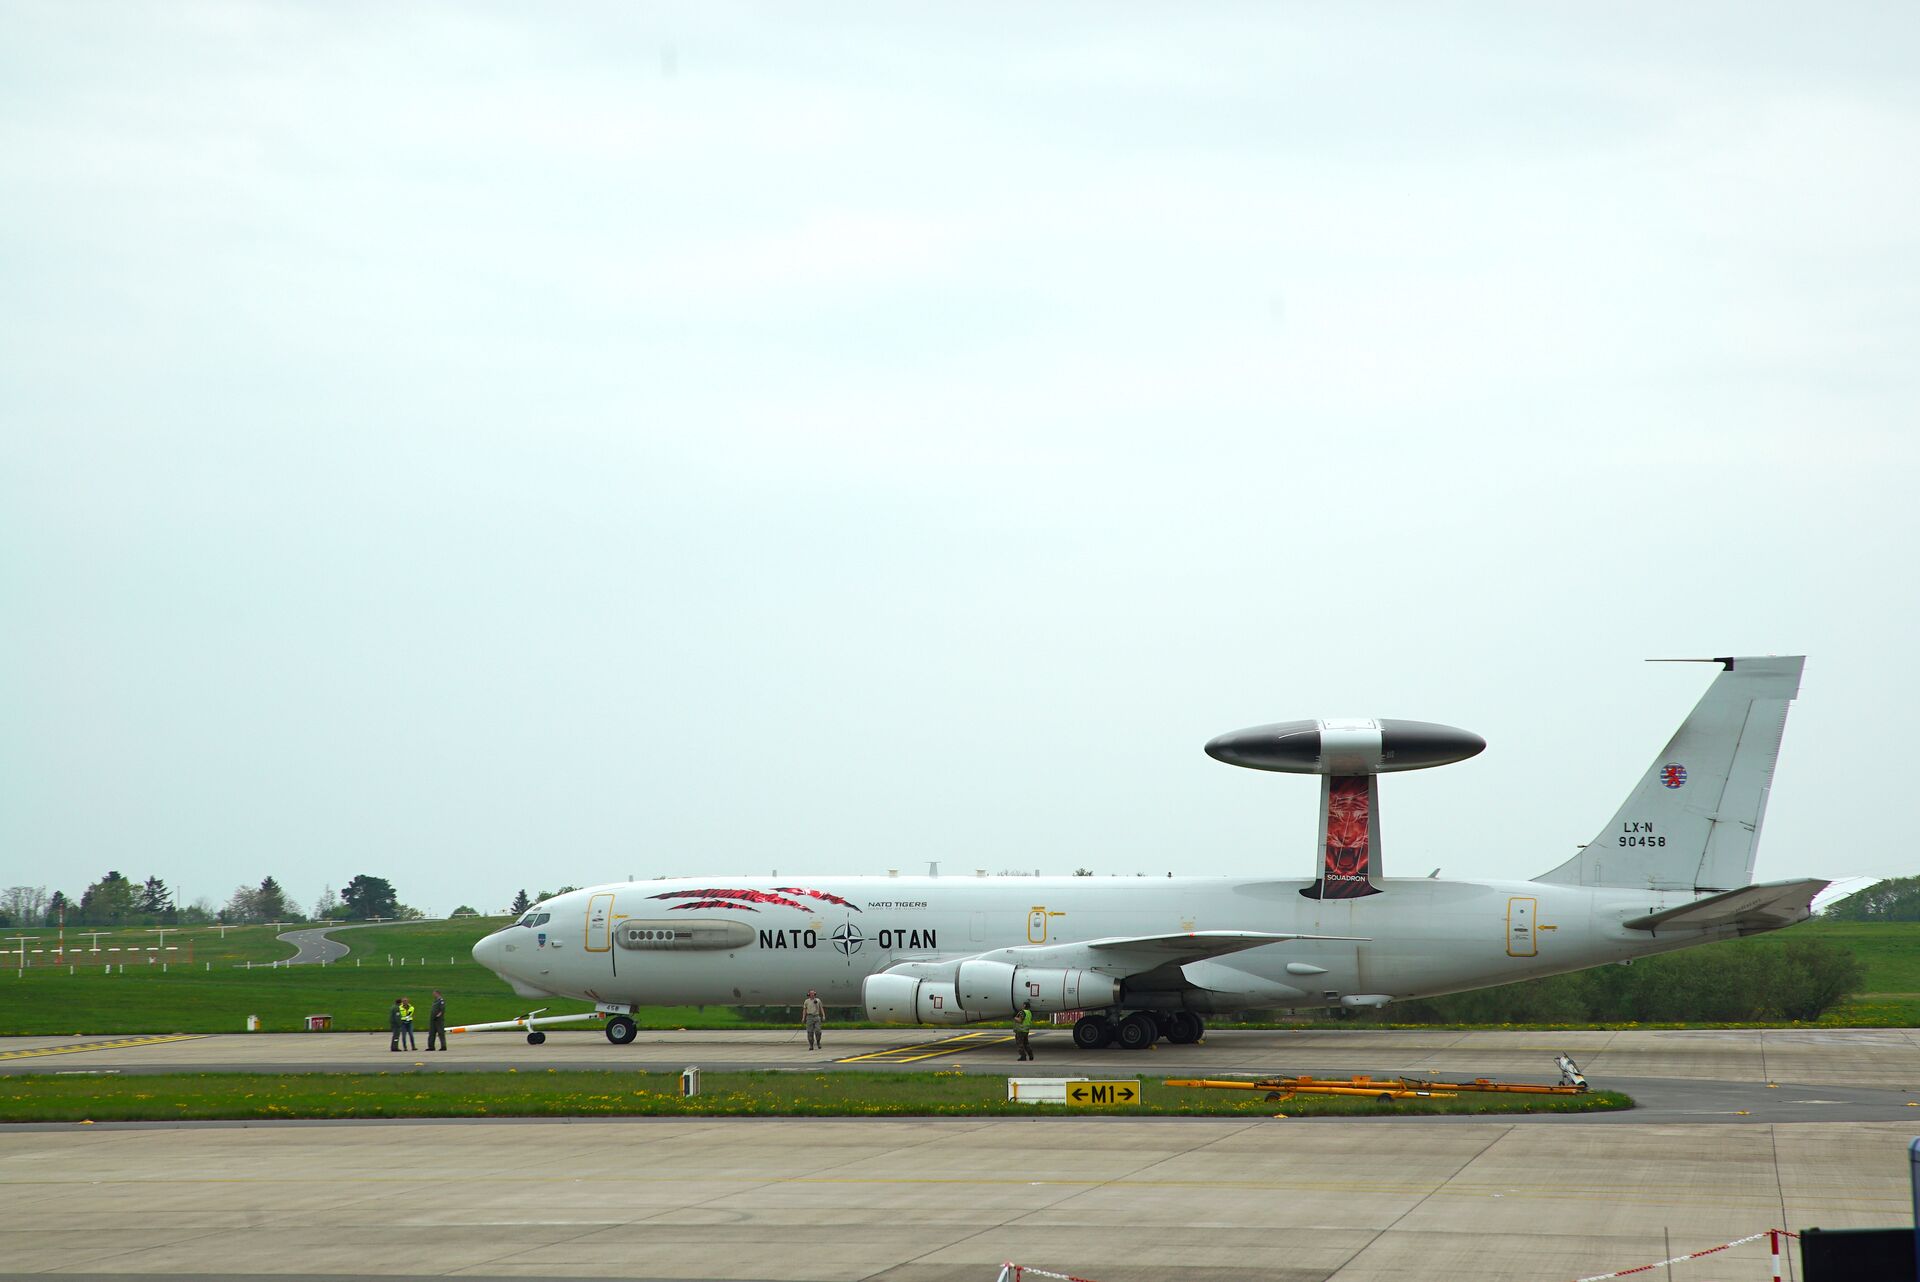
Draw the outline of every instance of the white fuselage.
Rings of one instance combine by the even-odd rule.
[[[1694,900],[1688,893],[1507,882],[1385,879],[1378,895],[1325,902],[1300,894],[1312,881],[1221,877],[961,877],[709,878],[607,884],[557,896],[521,920],[475,946],[475,956],[527,996],[550,994],[611,1005],[794,1005],[812,988],[830,1005],[859,1005],[866,978],[901,963],[975,956],[992,950],[1199,931],[1247,931],[1351,937],[1281,941],[1177,967],[1172,986],[1130,978],[1121,1006],[1196,1011],[1337,1006],[1354,997],[1403,1000],[1507,983],[1670,950],[1733,935],[1732,927],[1651,932],[1621,923]],[[710,898],[716,888],[727,895],[765,894],[787,904]]]

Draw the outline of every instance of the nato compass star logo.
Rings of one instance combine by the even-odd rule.
[[[832,933],[833,947],[843,955],[850,955],[859,951],[864,941],[864,937],[858,928],[851,923],[847,923],[836,928]]]
[[[1670,763],[1662,767],[1659,778],[1661,783],[1668,789],[1678,789],[1686,783],[1688,775],[1684,766]]]

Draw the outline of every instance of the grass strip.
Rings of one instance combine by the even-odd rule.
[[[35,1122],[490,1117],[703,1116],[925,1116],[1126,1113],[1137,1115],[1226,1116],[1353,1116],[1592,1112],[1632,1107],[1626,1095],[1602,1091],[1571,1097],[1469,1096],[1390,1103],[1342,1097],[1302,1097],[1275,1104],[1254,1093],[1166,1087],[1154,1078],[1141,1078],[1147,1102],[1138,1107],[1103,1109],[1009,1103],[1002,1076],[951,1072],[746,1072],[705,1074],[701,1096],[682,1098],[677,1073],[567,1071],[551,1070],[462,1073],[431,1071],[275,1075],[224,1073],[107,1077],[28,1075],[0,1078],[0,1122]]]

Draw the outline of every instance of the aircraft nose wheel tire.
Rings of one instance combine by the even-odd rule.
[[[624,1015],[619,1015],[608,1019],[605,1028],[605,1034],[609,1042],[616,1045],[630,1044],[637,1036],[637,1025],[634,1020]]]
[[[531,1045],[539,1045],[544,1044],[546,1037],[545,1033],[537,1030],[528,1033],[526,1041]]]
[[[1118,1043],[1125,1050],[1142,1050],[1152,1046],[1159,1036],[1158,1026],[1150,1012],[1136,1011],[1121,1021],[1118,1027]]]
[[[1072,1031],[1073,1041],[1078,1048],[1086,1050],[1098,1049],[1110,1044],[1113,1038],[1113,1031],[1110,1021],[1099,1015],[1087,1015],[1076,1021]]]

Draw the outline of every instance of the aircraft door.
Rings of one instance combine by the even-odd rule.
[[[1507,955],[1515,957],[1532,957],[1538,955],[1535,932],[1535,917],[1537,909],[1537,898],[1516,896],[1509,898],[1507,918],[1507,936],[1506,949]]]
[[[595,894],[589,901],[586,918],[586,934],[584,946],[588,952],[609,952],[611,945],[611,925],[614,894]]]
[[[1042,906],[1035,906],[1030,911],[1028,925],[1028,938],[1030,943],[1041,944],[1047,942],[1048,916],[1046,909]]]

